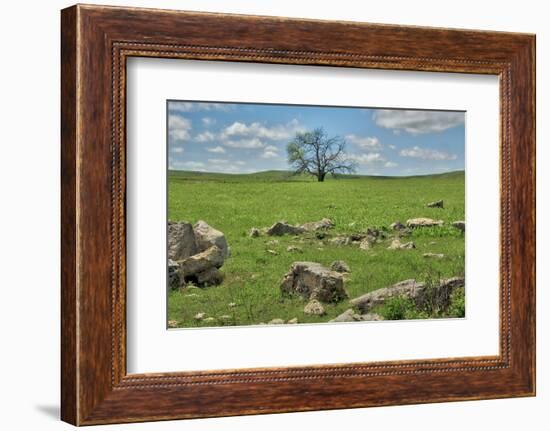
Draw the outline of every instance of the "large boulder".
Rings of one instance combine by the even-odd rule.
[[[406,223],[408,227],[413,228],[427,227],[440,226],[444,224],[443,220],[435,220],[428,218],[421,217],[419,218],[408,219]]]
[[[399,240],[401,239],[395,238],[388,247],[388,249],[394,250],[405,249],[415,249],[416,247],[414,242],[410,241],[410,242],[403,243]]]
[[[197,245],[192,224],[184,221],[185,222],[168,222],[168,258],[175,261],[183,259],[193,255],[199,251]]]
[[[347,293],[344,289],[344,282],[342,274],[331,270],[318,263],[312,262],[294,262],[289,271],[285,276],[280,287],[282,294],[287,295],[298,295],[307,300],[315,299],[325,303],[338,302],[348,297]]]
[[[322,220],[313,222],[309,222],[301,225],[301,229],[302,228],[307,231],[313,231],[324,230],[332,228],[335,224],[332,220],[327,218],[323,218]]]
[[[314,315],[321,316],[325,314],[326,314],[325,310],[323,306],[318,300],[314,299],[313,299],[307,303],[303,310],[305,314],[310,315]]]
[[[224,255],[222,250],[215,245],[202,252],[184,259],[177,262],[179,266],[177,273],[181,282],[191,281],[200,285],[211,285],[218,284],[224,279],[218,269],[224,264]]]
[[[464,233],[465,231],[465,221],[456,221],[451,224],[452,226],[453,227],[460,230],[460,231]]]
[[[444,279],[435,285],[428,285],[422,282],[418,282],[414,279],[410,279],[399,282],[391,286],[376,290],[363,295],[350,301],[352,305],[358,309],[363,314],[369,312],[373,307],[384,304],[387,299],[395,297],[403,297],[414,300],[417,307],[422,307],[429,301],[431,305],[443,309],[449,306],[451,293],[456,289],[464,286],[464,278],[460,277],[452,277],[454,278]]]
[[[217,246],[222,252],[223,258],[229,257],[230,251],[224,234],[208,225],[205,221],[199,220],[194,227],[196,242],[199,252],[203,252],[213,246]]]
[[[352,309],[348,309],[328,322],[334,322],[338,323],[345,322],[371,321],[379,321],[384,320],[382,316],[374,313],[369,313],[361,315],[357,313]]]
[[[282,236],[287,234],[290,235],[298,235],[305,232],[305,230],[303,227],[291,225],[283,221],[279,221],[275,223],[266,231],[267,235],[274,236]]]

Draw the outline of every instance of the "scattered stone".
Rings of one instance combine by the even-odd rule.
[[[332,262],[330,268],[334,271],[341,273],[347,273],[351,272],[350,268],[346,262],[342,260],[339,260]]]
[[[180,260],[186,258],[195,254],[199,251],[196,243],[195,234],[191,223],[185,222],[168,222],[168,231],[167,235],[168,241],[168,258],[174,261]]]
[[[168,262],[168,283],[170,288],[173,289],[177,289],[181,287],[183,283],[180,282],[180,278],[178,274],[179,264],[171,259],[169,257]]]
[[[213,246],[217,246],[222,252],[223,259],[229,257],[230,251],[224,234],[208,225],[205,221],[200,220],[194,225],[194,230],[198,251],[202,252]]]
[[[249,237],[255,238],[260,236],[260,230],[258,228],[254,227],[252,228],[251,228],[248,235],[249,235]]]
[[[375,241],[386,239],[388,235],[384,230],[375,228],[368,228],[366,234],[367,238],[369,238],[371,242],[377,242]]]
[[[302,228],[306,231],[310,231],[310,232],[314,231],[323,230],[329,229],[335,226],[334,222],[330,219],[326,218],[321,219],[323,220],[318,221],[305,223],[301,225],[301,229]]]
[[[464,233],[465,231],[465,221],[456,221],[451,224],[454,228],[461,230],[460,231]]]
[[[197,313],[194,317],[195,320],[200,321],[204,319],[206,315],[206,313],[202,312],[198,312],[200,313]]]
[[[327,233],[324,231],[316,231],[315,233],[315,237],[320,240],[325,239],[327,237]]]
[[[353,309],[350,308],[328,322],[349,322],[360,321],[361,319],[360,315],[356,313]]]
[[[302,233],[306,231],[302,227],[296,226],[291,225],[283,221],[279,221],[272,225],[267,231],[267,235],[274,236],[282,236],[286,234],[293,235],[297,235]]]
[[[347,293],[344,289],[344,283],[343,276],[339,273],[331,270],[316,262],[294,262],[289,271],[284,277],[280,287],[282,295],[299,295],[308,300],[316,299],[324,303],[337,302],[348,297]]]
[[[303,251],[301,247],[291,245],[289,246],[288,246],[286,250],[289,252],[299,252],[301,253]]]
[[[228,315],[222,315],[218,317],[218,320],[227,322],[228,321],[232,320],[232,316]]]
[[[285,324],[285,321],[283,319],[277,318],[275,318],[273,319],[266,324],[273,325],[278,325]]]
[[[180,323],[176,320],[168,320],[168,328],[176,328],[178,327],[178,323]]]
[[[338,236],[338,237],[331,238],[329,241],[332,245],[339,246],[349,245],[350,241],[349,237]]]
[[[444,254],[438,253],[424,253],[423,256],[425,258],[429,258],[440,259],[444,258]]]
[[[237,307],[237,304],[234,302],[232,302],[228,304],[228,307],[233,308]]]
[[[444,200],[436,200],[438,201],[431,202],[426,205],[429,208],[444,208],[443,201]]]
[[[379,321],[384,320],[382,316],[374,313],[369,313],[361,315],[357,313],[352,309],[350,308],[335,318],[329,321],[332,322],[347,322],[370,321]]]
[[[406,223],[408,227],[413,228],[439,226],[443,225],[444,222],[441,220],[435,220],[428,218],[414,218],[413,219],[409,219]]]
[[[360,242],[359,247],[362,250],[368,250],[372,247],[372,243],[371,239],[367,238],[365,238]]]
[[[203,320],[204,323],[212,323],[216,322],[216,319],[213,317],[208,317]]]
[[[286,322],[288,324],[296,324],[298,323],[298,319],[299,318],[295,317],[291,319]]]
[[[369,312],[372,307],[382,305],[387,299],[398,296],[413,299],[418,307],[425,305],[428,301],[433,305],[442,309],[448,307],[452,292],[456,289],[464,286],[464,278],[460,277],[454,277],[447,279],[442,279],[438,285],[431,286],[413,279],[405,280],[397,283],[391,286],[376,290],[351,300],[350,303],[363,313]]]
[[[266,252],[272,255],[277,255],[280,254],[276,251],[271,249],[267,249]]]
[[[414,243],[414,242],[401,243],[400,239],[395,238],[392,242],[388,248],[389,249],[394,249],[392,250],[401,249],[415,249],[416,247]]]
[[[390,225],[390,229],[400,231],[406,229],[406,226],[401,223],[400,221],[397,221],[391,224]]]
[[[199,295],[195,293],[190,293],[186,295],[186,298],[192,298],[199,297]]]
[[[304,308],[304,313],[310,315],[314,315],[321,316],[325,314],[325,310],[323,306],[318,300],[314,299],[313,298]]]
[[[266,244],[267,245],[271,246],[276,245],[280,244],[279,243],[279,241],[275,239],[273,240],[267,241]]]

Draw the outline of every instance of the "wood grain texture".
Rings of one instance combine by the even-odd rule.
[[[357,407],[534,395],[535,387],[535,196],[534,88],[535,40],[533,35],[245,16],[78,5],[62,12],[62,419],[76,425]],[[494,74],[500,76],[501,134],[501,301],[500,354],[495,357],[442,358],[430,360],[257,369],[126,375],[125,322],[126,269],[125,250],[126,59],[132,56],[369,68]]]

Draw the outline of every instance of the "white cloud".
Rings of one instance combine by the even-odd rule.
[[[274,158],[279,157],[278,150],[277,146],[269,145],[264,148],[264,153],[260,156],[265,159]]]
[[[457,159],[457,155],[447,153],[442,151],[414,146],[415,147],[402,149],[399,153],[400,156],[428,160],[453,160]]]
[[[169,135],[170,139],[174,141],[182,141],[187,140],[191,137],[189,133],[192,127],[190,120],[181,116],[177,115],[169,115],[168,121]]]
[[[261,140],[257,138],[248,139],[228,140],[223,142],[223,145],[227,147],[242,149],[257,149],[264,148],[265,144]]]
[[[349,142],[363,149],[371,150],[380,149],[382,146],[378,138],[376,137],[366,137],[358,136],[353,134],[345,135],[345,139]]]
[[[169,150],[173,153],[180,154],[184,153],[184,148],[182,147],[174,147]]]
[[[188,161],[186,162],[182,162],[181,165],[187,167],[191,169],[202,168],[204,168],[205,164],[202,162]]]
[[[209,117],[203,117],[202,119],[202,123],[206,126],[210,126],[215,124],[216,123],[216,119]]]
[[[246,165],[246,162],[244,161],[238,160],[240,161],[235,161],[235,164],[241,166]]]
[[[208,131],[205,131],[196,136],[195,139],[198,142],[209,142],[215,140],[215,138],[216,138],[214,134]]]
[[[403,130],[414,135],[426,133],[440,132],[459,125],[464,124],[465,113],[461,112],[428,111],[414,110],[390,110],[380,109],[373,112],[373,119],[377,125],[396,131]]]
[[[215,146],[217,147],[213,147],[207,148],[207,151],[211,153],[218,153],[223,154],[221,153],[226,153],[226,151],[223,147],[219,146]]]
[[[361,165],[365,165],[369,164],[385,162],[386,160],[380,153],[376,152],[371,153],[357,154],[352,154],[347,156],[348,159]]]
[[[229,160],[225,159],[208,159],[208,162],[214,164],[225,164],[229,163]]]
[[[170,101],[168,108],[170,112],[180,112],[203,111],[228,111],[232,108],[230,104],[215,103],[197,102],[188,102]]]
[[[393,168],[398,166],[398,164],[394,162],[388,161],[384,164],[385,169],[386,168]]]
[[[287,139],[293,136],[297,132],[305,130],[296,119],[294,119],[286,124],[280,124],[268,127],[258,122],[255,122],[247,124],[238,121],[225,128],[221,133],[221,139],[235,139],[236,137],[247,138],[251,138],[273,140],[280,140]]]
[[[397,149],[396,148],[396,146],[392,144],[389,144],[388,147],[393,150]]]

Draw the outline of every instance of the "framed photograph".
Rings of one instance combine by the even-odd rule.
[[[535,395],[535,35],[81,5],[62,10],[62,347],[62,420],[82,425],[528,396]]]

